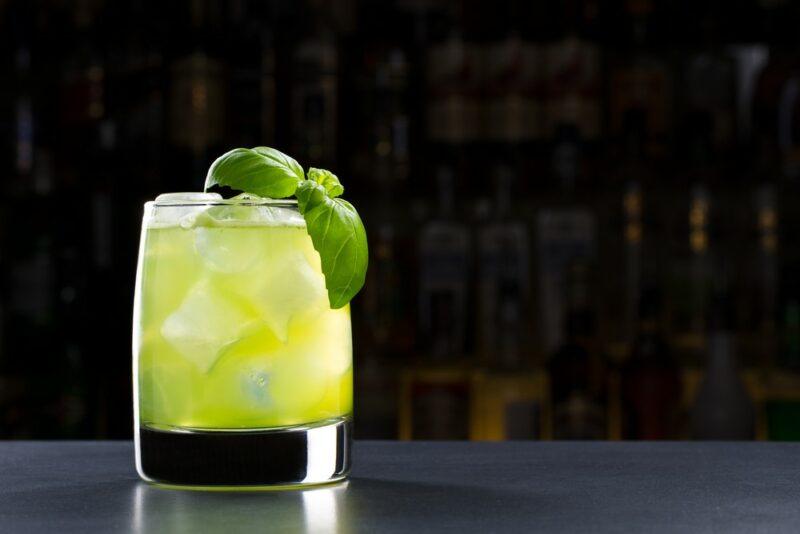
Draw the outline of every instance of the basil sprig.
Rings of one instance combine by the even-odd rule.
[[[344,307],[355,296],[364,284],[368,261],[368,247],[365,229],[359,215],[350,203],[340,197],[345,190],[336,176],[328,170],[311,168],[305,173],[297,161],[277,150],[267,147],[257,147],[252,149],[240,148],[234,149],[219,157],[210,167],[205,184],[206,191],[215,186],[226,186],[239,191],[269,198],[285,198],[295,195],[315,250],[319,253],[330,304],[333,309]]]

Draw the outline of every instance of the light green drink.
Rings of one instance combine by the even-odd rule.
[[[247,450],[262,446],[265,455],[270,452],[269,437],[297,435],[305,455],[312,438],[299,439],[299,432],[348,425],[352,407],[352,346],[349,305],[331,309],[319,258],[295,202],[267,200],[222,201],[218,195],[198,194],[192,195],[165,195],[146,205],[135,306],[134,351],[139,438],[145,450],[164,451],[183,435],[216,440],[224,450],[236,450],[234,446],[245,435],[255,438]],[[151,475],[139,461],[142,477],[169,482],[171,478]],[[328,435],[336,448],[341,428]],[[273,482],[299,482],[282,477],[264,479]]]

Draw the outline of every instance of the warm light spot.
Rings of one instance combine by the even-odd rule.
[[[693,230],[690,234],[690,246],[693,252],[698,253],[703,252],[707,249],[708,243],[707,233],[702,230]]]
[[[761,229],[769,230],[773,229],[777,227],[777,212],[773,209],[764,209],[759,212],[759,219],[758,224]]]
[[[642,225],[637,223],[627,224],[625,231],[625,237],[627,241],[634,243],[639,243],[642,238]]]

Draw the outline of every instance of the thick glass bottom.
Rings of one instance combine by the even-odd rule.
[[[166,486],[199,489],[274,489],[327,483],[345,478],[350,468],[350,456],[352,437],[352,423],[348,416],[309,425],[280,429],[230,430],[210,431],[183,429],[169,429],[141,426],[137,429],[136,444],[136,463],[138,473],[144,480]]]

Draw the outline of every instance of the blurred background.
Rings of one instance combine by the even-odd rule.
[[[568,0],[222,1],[0,0],[0,438],[130,438],[132,429],[130,351],[134,275],[143,202],[168,191],[199,191],[212,160],[231,147],[269,145],[287,152],[305,165],[334,169],[361,213],[369,233],[371,256],[367,285],[354,302],[357,437],[399,439],[800,439],[800,286],[798,282],[800,210],[800,6],[788,0],[679,1],[645,0]]]

